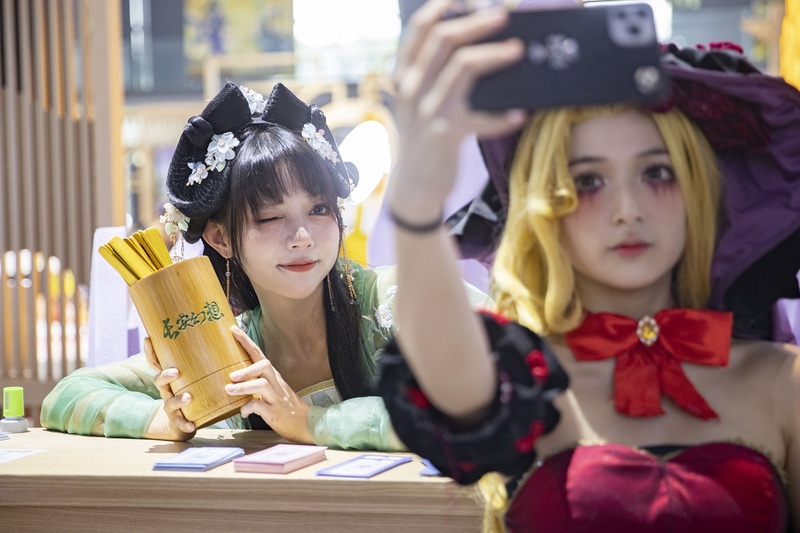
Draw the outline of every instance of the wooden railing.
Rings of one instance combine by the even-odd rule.
[[[42,396],[61,375],[80,365],[86,354],[81,332],[87,325],[83,292],[88,283],[93,228],[123,223],[125,214],[125,191],[120,134],[123,94],[121,67],[120,9],[119,0],[0,0],[0,282],[0,385],[20,384],[26,387],[26,403],[35,411]],[[32,422],[39,418],[32,412]]]
[[[29,415],[33,422],[38,422],[38,410],[42,398],[60,378],[82,365],[87,360],[88,298],[86,286],[77,284],[74,273],[68,269],[63,269],[61,261],[54,257],[47,257],[42,253],[23,249],[18,252],[6,251],[0,262],[0,278],[3,287],[0,296],[3,306],[3,335],[5,342],[3,359],[0,363],[0,374],[5,382],[24,385]]]

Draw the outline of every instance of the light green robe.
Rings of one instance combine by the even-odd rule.
[[[157,372],[149,366],[143,353],[122,361],[98,367],[81,368],[62,379],[44,399],[41,414],[41,425],[49,429],[79,434],[142,438],[162,401],[153,380]],[[342,402],[331,380],[297,392],[310,407],[307,425],[315,444],[345,449],[362,449],[388,451],[404,450],[404,446],[395,435],[381,397],[376,396],[353,398]],[[380,352],[394,332],[393,309],[396,288],[394,267],[380,267],[368,270],[354,264],[352,269],[353,279],[363,318],[362,327],[361,354],[366,360],[366,367],[370,377],[374,377]],[[262,310],[258,308],[239,317],[240,322],[250,338],[263,348],[258,327]],[[487,306],[492,302],[480,290],[466,284],[474,306]],[[249,428],[247,421],[238,414],[219,424],[234,428]]]

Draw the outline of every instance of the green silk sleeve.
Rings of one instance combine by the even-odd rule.
[[[396,435],[391,425],[388,414],[381,397],[370,396],[349,399],[328,407],[310,406],[307,424],[315,444],[344,449],[391,451],[405,451],[405,447]]]
[[[81,368],[61,379],[43,401],[40,420],[42,426],[51,430],[87,435],[142,438],[162,401],[153,380],[156,373],[147,363],[143,353],[121,361],[98,367]]]

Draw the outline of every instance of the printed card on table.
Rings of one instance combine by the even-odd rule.
[[[237,447],[212,447],[195,447],[189,448],[168,459],[158,461],[153,465],[153,470],[197,471],[206,471],[226,463],[237,457],[244,455],[244,449]]]
[[[374,454],[364,454],[339,464],[324,469],[317,472],[317,475],[326,476],[356,478],[370,478],[380,473],[405,463],[409,462],[413,459],[409,456]]]
[[[285,474],[322,461],[326,459],[325,451],[328,447],[322,446],[279,444],[234,460],[234,471],[241,472],[274,473]]]

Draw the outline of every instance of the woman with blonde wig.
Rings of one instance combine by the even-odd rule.
[[[800,349],[775,342],[772,308],[780,298],[800,297],[795,277],[800,267],[800,92],[780,79],[759,73],[735,45],[718,43],[708,48],[663,47],[662,64],[670,79],[670,95],[656,107],[622,104],[489,113],[471,109],[468,98],[477,79],[523,59],[526,47],[518,40],[486,41],[507,23],[508,13],[498,8],[451,18],[452,1],[430,0],[415,13],[399,51],[395,75],[400,156],[390,180],[390,213],[395,225],[398,268],[397,333],[381,357],[380,390],[400,439],[461,484],[477,483],[486,500],[485,530],[521,532],[783,532],[800,530]],[[478,136],[490,179],[481,196],[441,224],[443,202],[454,183],[459,142],[468,133]],[[458,255],[492,263],[495,308],[474,314],[458,281]]]

